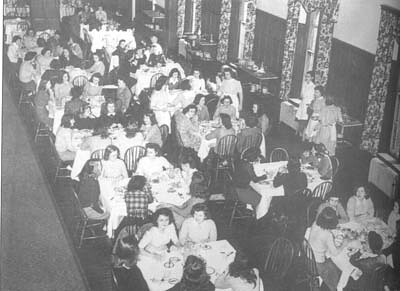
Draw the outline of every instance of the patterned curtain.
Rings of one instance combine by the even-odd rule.
[[[249,60],[253,59],[252,58],[254,42],[254,35],[256,20],[256,0],[247,0],[244,5],[247,5],[247,12],[245,18],[246,16],[245,22],[246,20],[246,29],[244,39],[244,44],[245,44],[243,53],[244,59]]]
[[[287,100],[291,87],[292,75],[297,37],[298,26],[300,7],[300,3],[295,0],[288,0],[288,7],[287,24],[285,40],[284,48],[284,52],[282,66],[282,70],[280,90],[280,98],[286,100]]]
[[[178,38],[182,37],[184,32],[184,28],[185,10],[185,0],[178,0],[177,7],[177,34]]]
[[[194,31],[196,32],[198,31],[200,35],[201,33],[201,27],[202,9],[202,1],[200,0],[195,0],[195,4],[194,2],[195,8],[195,27]]]
[[[219,40],[217,52],[217,60],[223,63],[225,63],[227,59],[228,52],[229,30],[231,14],[232,2],[232,0],[222,0],[221,3],[221,14],[219,30]]]
[[[374,61],[374,65],[370,87],[366,117],[364,123],[364,129],[362,135],[362,142],[360,148],[368,151],[373,154],[377,153],[379,144],[383,117],[390,76],[392,57],[395,39],[400,39],[400,31],[398,28],[400,24],[400,20],[398,16],[383,8],[381,12],[381,16],[378,37],[378,46]]]

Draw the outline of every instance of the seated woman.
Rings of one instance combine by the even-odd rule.
[[[77,67],[81,67],[81,60],[76,56],[70,52],[69,48],[63,48],[62,54],[60,55],[59,59],[61,68],[65,68],[70,66]]]
[[[219,141],[224,137],[228,135],[235,135],[235,131],[232,127],[231,118],[229,115],[222,113],[219,116],[221,123],[221,127],[217,128],[208,134],[204,137],[208,140],[216,139],[216,145],[218,145]]]
[[[64,110],[65,114],[71,114],[76,115],[80,113],[78,112],[81,112],[83,106],[87,104],[87,103],[82,100],[81,99],[82,93],[82,89],[79,87],[73,87],[70,92],[71,96],[72,96],[71,100],[65,103],[65,105]]]
[[[181,175],[183,180],[185,184],[189,186],[192,180],[193,173],[197,171],[199,167],[200,162],[196,154],[193,150],[187,149],[183,149],[178,157],[178,166],[180,167],[181,171]]]
[[[92,114],[90,105],[86,104],[83,104],[79,113],[77,117],[76,118],[76,122],[75,127],[80,130],[83,129],[94,129],[98,121],[96,117]]]
[[[147,182],[145,177],[140,175],[134,175],[130,180],[127,187],[127,191],[125,195],[125,200],[127,208],[127,216],[131,218],[133,217],[141,219],[144,221],[148,219],[152,214],[150,210],[148,209],[148,205],[152,203],[154,199],[151,192],[151,188],[149,186],[146,182]]]
[[[316,155],[317,161],[316,166],[321,177],[321,179],[325,180],[333,178],[332,177],[333,171],[331,159],[330,160],[329,154],[325,146],[321,143],[315,145]]]
[[[36,61],[36,62],[39,67],[38,67],[41,74],[43,74],[46,70],[50,69],[50,64],[53,59],[53,58],[51,54],[51,49],[46,47],[41,50],[41,54],[37,56]]]
[[[339,199],[339,195],[333,192],[330,192],[325,202],[321,204],[318,208],[317,213],[317,217],[325,208],[329,207],[335,210],[339,223],[345,223],[349,221],[349,218],[344,208],[340,202]]]
[[[272,124],[271,124],[269,119],[267,115],[264,110],[264,107],[261,105],[263,104],[255,103],[252,105],[251,112],[251,113],[255,115],[257,117],[258,121],[258,127],[261,128],[262,132],[265,136],[267,136],[271,129]]]
[[[99,119],[100,123],[107,127],[118,124],[123,125],[125,124],[125,118],[121,112],[117,111],[116,104],[114,100],[112,99],[108,99],[105,103],[104,108],[106,109],[102,113]]]
[[[109,213],[103,212],[99,205],[100,188],[98,180],[97,180],[101,173],[101,161],[94,159],[89,159],[85,164],[79,176],[79,188],[77,192],[78,196],[81,206],[89,219],[97,220],[101,220],[109,218]]]
[[[89,99],[93,96],[100,96],[102,92],[103,87],[102,84],[103,79],[101,75],[98,73],[94,73],[91,78],[90,80],[85,86],[83,90],[83,98],[84,100]]]
[[[223,66],[223,78],[221,81],[219,88],[219,92],[221,92],[223,96],[227,95],[231,96],[232,104],[237,111],[238,112],[242,110],[243,102],[243,90],[240,81],[235,79],[233,75],[234,73],[232,69],[226,66]]]
[[[137,69],[139,69],[142,64],[143,66],[146,62],[146,57],[143,52],[144,50],[145,49],[141,46],[138,46],[134,52],[132,58],[129,59],[130,67],[130,72],[132,73],[136,73]]]
[[[19,68],[19,80],[21,84],[22,89],[27,90],[25,91],[35,92],[36,90],[36,80],[39,78],[40,74],[39,70],[34,66],[35,62],[36,53],[34,52],[27,52],[25,55],[24,60],[21,64]]]
[[[283,185],[285,196],[290,197],[294,196],[297,191],[305,189],[307,186],[307,177],[305,173],[301,172],[300,163],[299,159],[293,157],[288,160],[287,167],[282,167],[278,172],[274,179],[273,184],[274,187],[279,187]]]
[[[50,118],[49,112],[48,108],[49,102],[53,102],[52,99],[54,99],[54,95],[52,87],[52,82],[48,80],[42,80],[39,85],[38,91],[34,98],[35,110],[38,118],[40,122],[41,122],[50,128],[51,127],[53,122],[53,118]]]
[[[114,273],[118,286],[117,291],[128,291],[132,290],[133,286],[135,291],[150,291],[140,269],[136,265],[139,253],[139,249],[137,240],[134,235],[130,235],[117,240],[115,251],[115,257],[116,257],[113,268]]]
[[[161,47],[158,43],[157,45],[159,46],[152,45],[150,52],[150,54],[148,60],[148,66],[153,67],[157,66],[157,64],[160,64],[162,66],[164,66],[166,62],[165,57],[163,54]]]
[[[161,255],[167,250],[168,246],[167,246],[171,241],[176,246],[179,242],[176,231],[171,210],[164,208],[160,208],[154,213],[153,218],[153,222],[154,226],[145,233],[139,243],[139,248],[151,254]]]
[[[231,119],[236,119],[236,109],[232,104],[232,100],[230,96],[227,95],[223,97],[220,102],[221,104],[222,105],[218,106],[214,114],[213,118],[214,120],[218,118],[222,112],[223,113],[229,115]]]
[[[105,179],[120,180],[128,178],[128,175],[124,161],[120,159],[120,154],[119,150],[116,146],[112,145],[110,145],[106,147],[104,155],[104,159],[102,160],[102,164],[103,166],[101,176]]]
[[[207,92],[205,82],[206,81],[202,78],[201,73],[199,68],[194,68],[193,71],[192,75],[187,77],[191,82],[191,84],[192,90],[198,93],[203,92],[201,93]]]
[[[113,144],[117,146],[120,150],[122,155],[125,155],[126,151],[130,148],[134,146],[144,146],[144,140],[143,136],[135,122],[129,122],[125,129],[125,135],[117,136],[119,137],[115,140]]]
[[[209,196],[209,194],[207,182],[204,176],[201,172],[193,172],[192,178],[189,189],[189,193],[191,197],[185,203],[180,206],[164,203],[161,206],[166,207],[172,210],[177,228],[180,229],[182,224],[185,219],[190,217],[193,205],[206,202],[206,201]]]
[[[166,291],[184,291],[188,290],[209,291],[214,291],[215,287],[210,281],[210,277],[206,271],[206,264],[204,260],[198,257],[191,255],[190,254],[187,258],[183,268],[183,273],[181,281],[179,282],[171,288]]]
[[[150,99],[151,100],[150,105],[151,111],[152,109],[155,115],[158,125],[160,126],[164,124],[168,125],[169,129],[171,126],[171,119],[169,111],[169,100],[168,102],[169,97],[164,87],[167,80],[167,76],[161,76],[156,83]]]
[[[197,94],[193,102],[197,107],[197,113],[198,121],[200,122],[205,121],[209,121],[210,118],[208,109],[206,105],[205,104],[206,97],[205,96],[201,94]]]
[[[163,156],[159,156],[160,148],[158,144],[148,143],[146,146],[146,156],[141,158],[138,163],[136,174],[139,175],[143,175],[150,178],[157,175],[166,170],[172,168],[172,166]]]
[[[368,189],[362,185],[357,185],[354,189],[354,195],[350,197],[347,203],[347,211],[350,221],[361,222],[373,217],[375,212],[373,203],[369,195]]]
[[[181,80],[181,75],[178,69],[176,68],[174,68],[170,71],[168,79],[167,84],[169,90],[175,90],[179,89],[180,84]]]
[[[393,206],[393,208],[389,215],[388,220],[388,225],[393,234],[397,233],[396,232],[396,224],[399,220],[400,222],[400,215],[399,211],[400,207],[400,202],[399,200],[395,200]]]
[[[195,98],[195,93],[192,89],[189,80],[185,79],[180,84],[179,89],[183,90],[179,93],[179,95],[173,100],[172,104],[175,106],[175,110],[179,110],[184,108],[193,103],[193,102]]]
[[[62,76],[65,72],[61,70],[59,69],[61,69],[60,65],[59,60],[55,59],[52,59],[49,65],[49,68],[47,69],[43,72],[42,73],[41,79],[44,80],[49,80],[53,79],[58,83],[62,82]]]
[[[55,147],[61,160],[66,161],[73,161],[75,157],[76,152],[76,148],[73,146],[72,141],[73,127],[75,122],[74,116],[71,114],[66,114],[61,118],[61,123],[56,135]]]
[[[120,100],[121,104],[121,109],[122,113],[126,113],[125,112],[129,106],[132,96],[132,94],[130,90],[127,86],[127,79],[119,75],[118,80],[117,99]]]
[[[259,272],[256,268],[252,268],[249,266],[248,259],[241,253],[237,253],[235,259],[229,266],[227,272],[225,272],[218,277],[215,283],[216,288],[223,289],[227,289],[229,288],[233,291],[245,291],[264,290],[263,283],[260,277]]]
[[[105,66],[99,54],[94,54],[93,57],[93,64],[90,68],[86,69],[86,72],[90,75],[94,75],[92,74],[98,73],[102,76],[104,76],[105,70]]]
[[[98,123],[94,129],[93,134],[94,135],[86,137],[83,141],[80,147],[81,150],[89,151],[92,153],[97,150],[104,149],[108,146],[112,144],[112,140],[109,136],[108,128],[99,124]]]
[[[336,265],[327,257],[335,257],[340,253],[341,249],[337,249],[334,243],[334,238],[331,231],[337,227],[338,221],[335,211],[331,208],[327,206],[320,214],[311,228],[309,240],[310,245],[314,253],[316,263],[319,276],[320,276],[331,291],[335,291],[339,281],[340,271]]]
[[[266,179],[267,177],[265,174],[261,176],[257,176],[254,171],[253,164],[260,155],[260,149],[256,148],[252,148],[245,153],[242,160],[238,161],[237,165],[236,165],[233,177],[233,183],[236,189],[238,199],[242,202],[246,204],[251,204],[255,210],[261,199],[261,195],[257,192],[250,186],[250,182],[258,182]]]
[[[197,109],[195,105],[191,104],[184,108],[182,112],[178,111],[175,112],[175,118],[177,131],[178,131],[182,140],[184,147],[193,148],[196,152],[199,150],[201,142],[201,136],[199,130],[199,125],[196,117]]]
[[[210,217],[209,211],[207,206],[203,203],[200,203],[193,205],[191,212],[192,217],[188,218],[183,222],[179,235],[180,244],[184,245],[188,243],[192,244],[199,243],[203,243],[215,241],[217,240],[217,231],[216,226],[214,222]]]
[[[59,104],[61,104],[63,98],[70,96],[71,96],[71,93],[72,85],[70,81],[70,78],[68,73],[64,71],[62,71],[62,74],[60,79],[55,85],[54,90],[56,102]]]
[[[252,137],[254,141],[256,137],[261,136],[262,132],[260,128],[257,127],[258,119],[254,116],[256,115],[247,115],[245,118],[245,123],[246,127],[241,130],[237,135],[237,142],[236,147],[238,151],[238,153],[241,153],[246,149],[247,145],[247,140]]]
[[[142,134],[143,132],[144,140],[145,144],[152,143],[158,144],[161,149],[162,143],[162,141],[161,132],[158,126],[156,118],[154,113],[150,111],[150,112],[145,113],[143,119],[143,124],[141,128]]]

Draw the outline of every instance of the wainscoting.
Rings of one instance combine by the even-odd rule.
[[[333,39],[328,82],[327,91],[331,93],[336,97],[340,104],[344,105],[349,115],[354,117],[362,122],[364,121],[367,106],[367,102],[374,61],[374,55],[337,39]]]

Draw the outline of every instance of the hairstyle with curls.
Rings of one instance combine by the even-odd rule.
[[[233,102],[231,97],[229,95],[226,95],[221,99],[220,103],[223,104],[224,104],[224,102],[227,98],[229,100],[231,105],[232,105]]]
[[[191,215],[193,216],[195,212],[203,212],[205,216],[205,219],[210,219],[211,217],[210,212],[208,206],[204,203],[197,203],[193,205],[191,211]]]
[[[103,81],[103,78],[100,73],[96,72],[98,73],[95,73],[91,76],[90,81],[91,82],[93,82],[93,79],[96,78],[99,80],[99,85],[102,85]]]
[[[110,134],[108,130],[108,127],[102,123],[97,123],[93,131],[93,135],[101,135],[99,136],[103,139],[107,139],[108,138]]]
[[[297,157],[290,157],[290,158],[287,164],[287,169],[289,173],[296,173],[300,172],[301,168],[301,166],[300,159]]]
[[[199,104],[201,99],[206,97],[202,94],[197,94],[194,99],[193,104],[197,105]]]
[[[322,97],[323,95],[324,97],[325,92],[325,88],[323,86],[319,85],[318,85],[314,87],[314,91],[319,91]]]
[[[47,47],[44,47],[41,51],[41,55],[44,56],[45,55],[47,51],[51,52],[51,49]]]
[[[193,197],[201,198],[206,200],[209,196],[209,192],[207,182],[205,177],[203,173],[199,171],[197,171],[193,173],[190,186],[189,187],[190,195]]]
[[[153,224],[158,227],[158,221],[157,223],[158,218],[162,215],[168,217],[169,219],[169,224],[173,224],[174,223],[174,219],[172,211],[168,208],[160,208],[156,210],[153,215]]]
[[[156,82],[154,88],[154,90],[159,91],[162,89],[166,82],[167,82],[168,78],[167,76],[160,76]]]
[[[178,79],[181,79],[181,75],[180,71],[176,68],[173,68],[170,72],[168,77],[170,78],[172,77],[174,73],[178,73]]]
[[[194,152],[184,149],[183,149],[179,155],[178,158],[178,164],[181,168],[182,164],[189,164],[190,168],[195,169],[199,168],[198,167],[198,160]]]
[[[100,159],[89,159],[85,164],[80,173],[79,174],[79,179],[81,183],[85,180],[89,178],[93,178],[97,179],[97,178],[101,171],[101,161]],[[96,168],[99,167],[100,167],[99,171],[96,174]]]
[[[159,154],[161,149],[159,145],[155,143],[147,143],[146,146],[146,154],[148,149],[153,149],[155,152],[157,157]]]
[[[56,70],[60,70],[61,69],[61,65],[59,60],[58,59],[55,59],[51,60],[49,67],[50,65],[50,69]]]
[[[242,252],[238,252],[234,260],[229,266],[229,275],[235,278],[240,278],[243,280],[248,282],[249,284],[253,284],[254,288],[256,287],[257,283],[257,276],[254,271],[249,265],[248,263],[248,259]]]
[[[110,158],[111,153],[116,152],[117,152],[117,158],[119,158],[120,154],[119,148],[113,145],[108,145],[105,150],[104,155],[104,160],[109,160],[109,156]]]
[[[253,103],[252,106],[256,105],[257,107],[257,112],[254,113],[252,109],[251,112],[257,115],[257,117],[258,117],[264,114],[264,108],[263,104],[259,103]]]
[[[139,253],[138,241],[137,240],[135,236],[136,235],[131,235],[124,237],[118,241],[115,252],[117,259],[114,265],[114,267],[122,267],[123,265],[132,266],[136,264]]]
[[[369,189],[366,185],[359,183],[361,184],[356,184],[353,188],[353,194],[355,197],[359,188],[364,188],[365,192],[365,199],[369,199],[370,197],[370,193]]]
[[[318,216],[316,220],[316,225],[317,225],[323,229],[328,230],[335,229],[337,226],[338,222],[338,218],[334,209],[330,207],[325,207]]]
[[[315,77],[315,75],[314,71],[307,71],[306,74],[309,74],[311,77],[313,81]]]
[[[20,36],[16,35],[14,37],[13,35],[12,42],[14,43],[18,41],[18,40],[22,40],[22,38]]]
[[[335,105],[335,98],[331,95],[326,95],[325,100],[325,102],[327,106],[331,105]]]
[[[193,104],[189,104],[189,105],[185,107],[182,111],[183,114],[185,114],[191,110],[189,109],[194,109],[196,112],[197,114],[197,109],[196,105]]]
[[[143,190],[143,189],[146,184],[146,179],[144,176],[140,175],[135,175],[133,176],[132,176],[128,184],[127,188],[128,192],[132,192],[136,190]]]
[[[381,252],[383,245],[383,241],[382,237],[378,233],[374,231],[370,231],[368,234],[368,244],[371,250],[374,254],[378,254]]]
[[[64,114],[62,117],[60,126],[66,128],[72,128],[73,125],[72,125],[71,121],[74,120],[74,115],[72,114]]]
[[[157,123],[157,121],[155,115],[153,111],[148,111],[144,113],[143,118],[147,116],[148,117],[149,117],[151,124],[152,125],[158,124]],[[143,122],[144,124],[144,121]]]
[[[206,271],[206,264],[204,260],[200,258],[193,255],[189,255],[186,260],[183,273],[182,278],[180,282],[182,289],[186,291],[193,290],[203,290],[202,287],[209,284],[210,277]]]
[[[68,81],[70,81],[70,76],[68,72],[63,70],[61,70],[61,79],[60,77],[58,81],[61,85],[63,83],[63,79],[64,75],[67,75],[68,77]]]
[[[232,127],[231,117],[227,114],[223,113],[221,113],[219,114],[222,125],[227,129],[231,129]]]
[[[246,126],[249,126],[247,127],[253,128],[257,126],[258,125],[258,121],[257,117],[253,114],[247,114],[245,118],[245,122]]]

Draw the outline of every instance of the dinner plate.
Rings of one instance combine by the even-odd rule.
[[[258,184],[264,185],[268,185],[272,182],[268,180],[263,180],[257,183],[260,183]]]
[[[169,284],[174,285],[179,282],[179,279],[175,278],[170,278],[168,281]]]
[[[206,273],[209,275],[211,275],[215,273],[215,269],[209,266],[207,266],[206,269]]]

